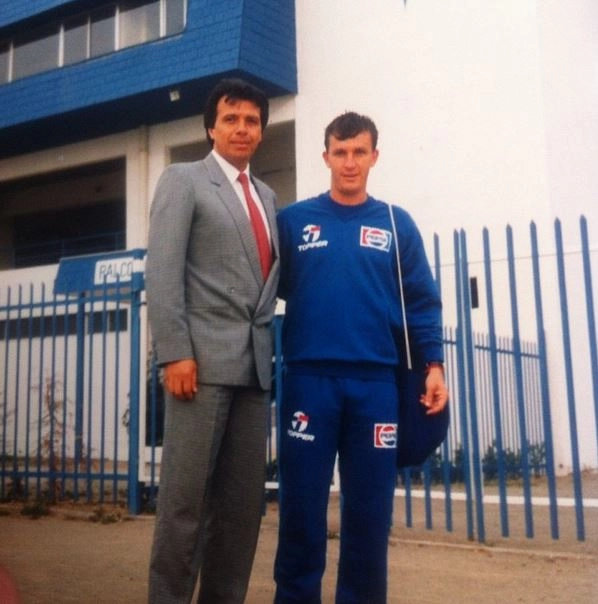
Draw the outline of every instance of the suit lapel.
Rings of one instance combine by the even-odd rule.
[[[263,284],[263,279],[257,246],[251,225],[248,217],[235,191],[224,173],[214,158],[209,154],[205,159],[205,164],[209,174],[212,183],[217,186],[217,193],[223,204],[229,212],[236,225],[240,239],[244,248],[250,263],[251,268],[258,283]],[[269,223],[271,224],[271,218],[268,216]]]

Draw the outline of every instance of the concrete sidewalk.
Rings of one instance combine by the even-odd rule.
[[[389,551],[389,604],[538,603],[560,603],[593,604],[598,601],[598,544],[594,538],[583,543],[568,539],[560,541],[508,539],[486,546],[469,542],[461,535],[419,528],[409,529],[397,527],[392,532]],[[35,520],[22,516],[18,505],[3,505],[0,520],[0,565],[7,569],[16,582],[23,604],[93,604],[110,603],[143,604],[147,596],[147,569],[154,519],[150,515],[128,519],[119,512],[104,515],[106,519],[119,521],[106,523],[88,521],[93,508],[64,504],[52,509],[52,515]],[[272,570],[277,534],[277,505],[270,503],[263,521],[247,604],[263,604],[272,601],[274,590]],[[323,604],[334,603],[335,568],[338,552],[338,498],[333,496],[330,508],[330,533],[327,570],[324,578]],[[598,515],[589,514],[586,525],[598,526]],[[402,502],[397,500],[397,519],[402,511]]]

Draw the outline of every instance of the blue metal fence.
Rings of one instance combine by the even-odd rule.
[[[548,510],[548,531],[552,539],[560,538],[564,500],[573,511],[576,539],[585,540],[588,507],[598,507],[598,501],[583,496],[587,469],[598,467],[598,374],[593,276],[596,270],[586,220],[580,219],[580,247],[564,246],[560,221],[554,223],[554,247],[540,251],[537,226],[531,223],[528,240],[507,227],[501,252],[492,249],[489,231],[482,231],[478,257],[471,259],[472,242],[463,231],[453,233],[452,252],[441,253],[439,238],[434,239],[434,270],[445,304],[445,355],[453,418],[446,443],[420,467],[400,471],[396,496],[404,500],[404,517],[394,519],[412,527],[423,513],[424,527],[464,531],[468,538],[487,542],[489,529],[506,538],[517,533],[512,517],[521,515],[525,538],[537,536],[539,510]],[[158,373],[151,353],[144,368],[139,352],[144,341],[142,287],[118,283],[75,295],[49,295],[44,286],[10,287],[0,292],[0,410],[1,423],[0,499],[44,496],[125,503],[133,513],[153,506],[159,483],[163,405]],[[282,316],[274,322],[275,354],[271,429],[268,444],[268,492],[275,493],[277,487],[276,414],[281,382],[280,331]],[[483,285],[474,305],[471,287],[473,270]],[[497,530],[488,521],[489,509],[499,518]],[[559,473],[568,473],[571,486],[561,486]],[[522,238],[529,244],[521,253]]]
[[[51,501],[67,498],[116,503],[126,499],[131,509],[139,509],[137,481],[138,470],[139,380],[140,289],[133,288],[130,283],[115,283],[75,296],[48,293],[46,285],[8,288],[0,299],[0,355],[4,372],[0,384],[1,445],[0,458],[0,499],[45,498]]]

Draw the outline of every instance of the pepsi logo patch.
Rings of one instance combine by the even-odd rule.
[[[377,448],[397,448],[397,424],[374,424],[374,446]]]
[[[390,251],[392,236],[391,232],[386,230],[375,227],[361,226],[360,235],[360,246],[375,249],[386,252]]]

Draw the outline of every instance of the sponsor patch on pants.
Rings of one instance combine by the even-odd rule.
[[[307,432],[309,421],[309,416],[299,409],[293,415],[291,422],[291,428],[287,429],[287,433],[289,437],[298,439],[304,441],[311,442],[315,440],[315,435]]]
[[[397,448],[397,424],[377,424],[374,425],[374,446],[377,448]]]

